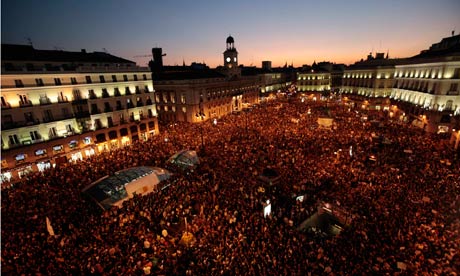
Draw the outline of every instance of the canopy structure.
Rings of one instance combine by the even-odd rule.
[[[200,163],[196,151],[190,150],[183,150],[176,153],[168,159],[167,163],[168,165],[172,165],[173,167],[177,167],[183,170],[189,170],[194,168]]]
[[[163,168],[142,166],[140,167],[134,167],[119,171],[110,176],[106,176],[92,183],[83,189],[82,192],[94,200],[102,209],[109,209],[113,206],[120,206],[124,201],[128,200],[134,196],[134,194],[146,194],[163,187],[162,182],[170,178],[171,173]]]

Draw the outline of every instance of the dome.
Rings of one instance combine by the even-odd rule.
[[[226,43],[234,43],[234,38],[231,36],[230,36],[226,39]]]

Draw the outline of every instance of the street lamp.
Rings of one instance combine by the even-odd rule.
[[[201,122],[203,122],[203,121],[206,116],[203,111],[202,104],[202,102],[200,102],[199,107],[199,112],[195,114],[196,118],[201,118]],[[201,143],[201,148],[204,149],[204,144],[203,129],[203,125],[200,126]]]

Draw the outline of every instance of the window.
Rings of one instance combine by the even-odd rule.
[[[146,84],[145,89],[145,93],[149,93],[150,92],[148,87]]]
[[[133,77],[134,77],[134,81],[138,81],[138,78],[136,74],[134,74]]]
[[[31,131],[30,134],[31,140],[38,140],[40,139],[40,135],[39,135],[38,131]]]
[[[105,79],[103,75],[101,75],[99,76],[100,80],[101,83],[105,83]]]
[[[146,74],[143,74],[143,80],[147,80],[147,78]]]
[[[71,77],[70,80],[71,78],[71,84],[77,84],[77,81],[75,77]]]
[[[112,117],[110,116],[108,116],[107,119],[107,123],[108,127],[113,127],[114,126]],[[116,138],[115,136],[114,140]]]
[[[116,109],[118,110],[122,110],[123,106],[122,108],[121,102],[122,101],[118,100],[116,102]]]
[[[117,86],[114,90],[114,96],[121,96],[121,94],[118,87]]]
[[[24,85],[22,81],[23,80],[18,79],[16,80],[15,81],[15,86],[18,87],[24,87]]]
[[[19,95],[20,101],[20,106],[25,106],[32,105],[30,99],[29,101],[26,95]]]
[[[89,95],[89,99],[96,99],[97,97],[93,89],[89,89],[88,91]]]
[[[73,100],[80,100],[82,99],[80,90],[76,89],[75,88],[72,92],[73,96]]]
[[[46,122],[49,122],[54,120],[53,113],[52,115],[52,110],[50,109],[46,110],[43,111],[44,116],[43,120]]]
[[[56,85],[61,85],[61,81],[60,78],[54,78],[55,84]]]
[[[61,109],[61,112],[64,118],[68,118],[70,117],[69,110],[67,107],[65,107]]]
[[[131,95],[131,92],[129,87],[125,87],[125,95]]]
[[[109,94],[106,88],[102,88],[102,97],[104,98],[108,98],[109,96]]]
[[[91,114],[95,114],[99,113],[97,106],[97,104],[91,104]]]
[[[455,68],[454,73],[452,77],[452,78],[459,79],[460,79],[460,68]]]
[[[37,86],[44,86],[43,80],[41,78],[37,78],[35,79]]]
[[[435,94],[436,93],[436,89],[437,83],[433,83],[433,84],[432,88],[430,92],[431,94]]]
[[[451,92],[457,91],[458,87],[458,83],[451,83],[451,87],[450,87],[449,91],[453,91]]]
[[[27,112],[25,113],[24,114],[24,115],[26,123],[30,123],[30,122],[34,123],[34,117],[32,112]]]
[[[15,145],[19,144],[19,140],[16,134],[12,134],[14,135],[9,135],[9,144],[11,145]]]
[[[91,84],[92,82],[91,76],[85,76],[87,84]]]
[[[112,109],[109,102],[104,102],[104,112],[111,112],[112,110]]]
[[[117,78],[116,75],[112,75],[112,80],[113,82],[117,82]]]
[[[124,81],[128,81],[128,79],[127,75],[123,75],[123,79]]]

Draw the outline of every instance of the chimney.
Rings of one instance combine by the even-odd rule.
[[[86,49],[81,49],[81,52],[85,54],[86,54]]]

